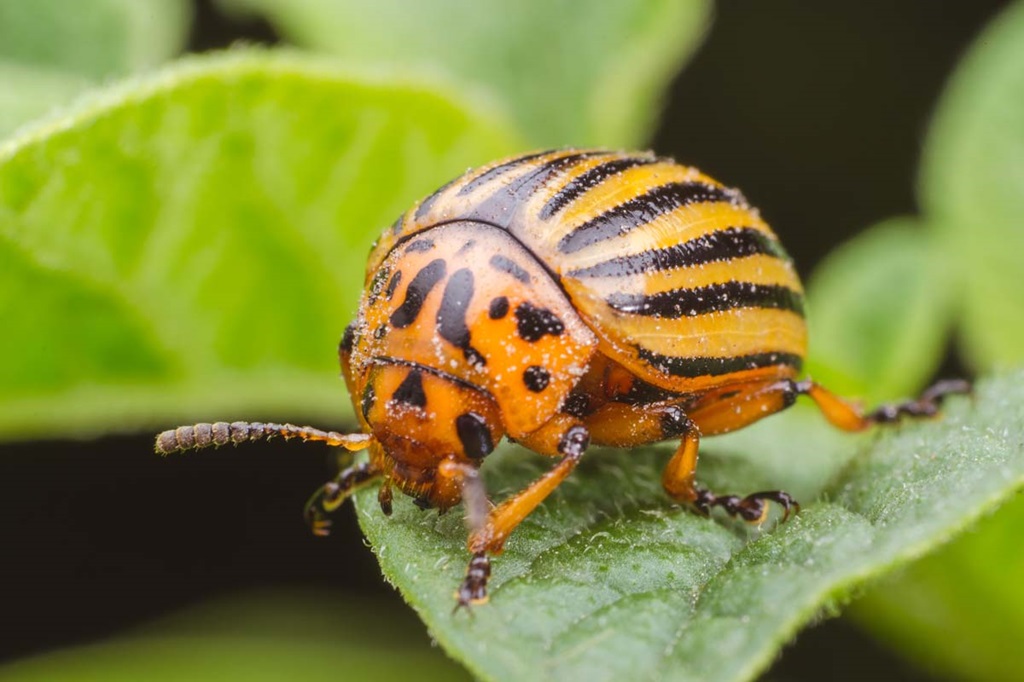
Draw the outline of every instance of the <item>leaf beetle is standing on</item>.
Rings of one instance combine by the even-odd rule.
[[[365,287],[357,317],[346,329],[338,352],[362,432],[348,435],[289,425],[239,422],[189,425],[158,435],[156,450],[165,453],[281,435],[369,452],[369,460],[350,466],[312,495],[305,511],[315,533],[327,534],[331,513],[359,486],[378,483],[380,507],[389,515],[394,487],[413,497],[420,507],[445,510],[464,500],[469,528],[470,565],[456,598],[462,607],[485,599],[491,556],[500,552],[512,531],[571,473],[591,443],[625,448],[676,438],[681,443],[663,472],[663,486],[670,497],[705,515],[714,506],[747,521],[761,522],[771,501],[789,511],[798,505],[781,490],[740,496],[717,494],[696,485],[699,438],[736,430],[789,406],[801,395],[809,396],[833,425],[851,432],[906,416],[933,416],[943,395],[969,390],[965,381],[940,382],[914,400],[864,413],[811,380],[798,380],[807,344],[801,282],[775,234],[740,194],[693,169],[652,155],[569,149],[523,155],[469,171],[413,206],[382,235],[370,253]],[[519,493],[492,508],[478,472],[482,462],[504,435],[558,463]]]

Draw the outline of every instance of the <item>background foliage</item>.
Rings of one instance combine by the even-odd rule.
[[[363,3],[336,1],[223,0],[223,11],[268,22],[293,44],[334,56],[249,48],[167,62],[187,44],[194,7],[178,0],[91,0],[70,12],[66,3],[0,1],[0,318],[7,322],[0,349],[12,361],[0,366],[0,435],[10,439],[120,432],[212,415],[335,420],[348,410],[330,353],[356,301],[366,249],[380,228],[413,200],[466,167],[525,147],[569,144],[644,145],[670,81],[709,28],[711,5],[692,1],[609,2],[583,13],[576,2],[521,2],[505,13],[488,12],[486,3]],[[604,672],[658,653],[652,672],[681,655],[692,677],[747,679],[764,669],[793,632],[817,614],[835,612],[863,580],[931,550],[1022,486],[1019,374],[987,384],[975,405],[957,404],[943,425],[920,425],[880,440],[839,438],[803,409],[719,441],[701,476],[724,490],[783,486],[815,505],[790,525],[761,536],[671,510],[657,492],[655,463],[664,453],[602,455],[526,526],[499,565],[496,587],[520,573],[529,577],[480,616],[478,627],[448,618],[448,595],[461,571],[461,532],[455,515],[438,523],[400,507],[400,522],[382,525],[365,498],[359,515],[384,569],[452,654],[485,676],[552,674],[581,674],[585,664]],[[921,214],[884,220],[830,254],[809,280],[813,375],[839,390],[881,401],[912,392],[936,372],[954,329],[969,367],[986,374],[1021,362],[1024,306],[1014,268],[1024,183],[1024,5],[1015,3],[994,20],[952,76],[927,135],[919,182]],[[400,632],[373,623],[361,601],[272,594],[218,604],[140,629],[130,639],[22,662],[4,671],[13,679],[104,676],[166,658],[168,679],[223,665],[218,673],[278,678],[277,669],[330,670],[401,658],[424,677],[455,675],[453,664],[418,647],[415,624]],[[853,605],[855,620],[926,667],[968,679],[1015,679],[1024,618],[1018,499],[942,550],[888,578]],[[509,450],[487,468],[492,490],[509,492],[544,465]],[[538,651],[519,669],[492,648],[517,637]],[[579,658],[607,629],[601,619],[612,619],[621,632],[603,658]],[[56,481],[39,454],[45,497],[61,505],[61,491],[83,483]],[[150,505],[181,504],[181,497],[151,498],[122,500],[131,515]],[[596,612],[609,585],[628,595],[617,611]],[[93,572],[96,542],[66,550]],[[8,494],[14,523],[32,503],[17,488]],[[216,526],[231,533],[255,511],[240,510]],[[675,644],[630,635],[678,628]],[[788,572],[801,562],[817,563],[813,580]],[[178,660],[198,636],[207,644],[193,659]],[[558,625],[570,612],[580,619],[571,634]],[[672,610],[659,589],[683,600]],[[226,469],[235,455],[217,453]]]

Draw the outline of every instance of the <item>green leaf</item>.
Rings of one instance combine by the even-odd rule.
[[[75,110],[0,147],[0,279],[0,315],[26,325],[0,336],[0,356],[7,358],[0,376],[0,436],[122,428],[145,421],[163,424],[184,417],[295,415],[336,419],[350,408],[338,372],[335,348],[361,292],[366,253],[377,234],[416,199],[468,167],[510,152],[516,142],[493,118],[425,85],[338,71],[332,64],[293,56],[248,51],[188,60],[154,77],[131,81],[81,103]]]
[[[489,604],[475,608],[472,619],[452,612],[452,593],[462,578],[467,558],[460,518],[419,512],[406,498],[397,500],[391,520],[380,513],[373,490],[357,494],[359,518],[387,575],[428,624],[435,639],[479,676],[491,680],[584,679],[748,680],[764,670],[798,629],[822,613],[831,613],[863,582],[932,550],[1024,486],[1024,372],[980,384],[976,401],[953,400],[941,422],[908,424],[878,437],[817,496],[804,497],[804,511],[785,525],[759,533],[720,518],[702,519],[669,504],[660,489],[660,471],[665,451],[595,452],[583,460],[577,473],[516,531],[495,563]],[[552,465],[510,447],[484,466],[488,487],[500,499]],[[763,474],[732,478],[729,467],[700,476],[719,492],[751,492],[763,485]],[[803,481],[799,458],[789,461],[793,481]],[[799,430],[785,435],[794,451],[802,448]],[[772,484],[786,489],[790,479],[779,477]]]
[[[191,16],[191,3],[186,0],[63,0],[0,0],[0,58],[64,70],[95,78],[125,74],[156,65],[179,53],[184,48]]]
[[[574,0],[519,0],[512,2],[449,0],[427,3],[396,0],[220,0],[225,9],[265,14],[283,33],[297,43],[341,55],[352,63],[395,66],[411,70],[439,70],[467,84],[482,87],[513,112],[534,146],[599,145],[632,147],[644,144],[653,131],[663,91],[700,41],[710,16],[710,3],[705,0],[607,0],[597,3]]]
[[[866,627],[910,656],[924,667],[944,676],[980,681],[1019,680],[1024,666],[1024,652],[1020,645],[1024,638],[1024,547],[1020,541],[1024,520],[1024,497],[1018,496],[948,546],[916,563],[867,593],[853,605],[852,615]]]
[[[809,334],[812,344],[807,373],[833,390],[877,401],[906,397],[926,382],[942,359],[951,322],[951,289],[946,266],[932,244],[933,235],[908,217],[884,222],[841,246],[818,266],[808,285],[808,312]]]
[[[322,591],[250,593],[194,607],[106,642],[38,656],[1,667],[0,676],[8,682],[29,682],[34,680],[91,681],[200,681],[245,680],[249,682],[326,679],[447,681],[469,679],[465,671],[432,648],[415,618],[404,618],[373,600]]]
[[[959,268],[965,351],[979,369],[1024,361],[1024,291],[1020,275],[1020,259],[1024,249],[1024,95],[1024,3],[1017,2],[995,20],[984,32],[960,67],[943,97],[928,138],[922,169],[921,192],[927,219],[935,225],[952,260]]]
[[[72,101],[74,97],[88,88],[90,83],[87,78],[66,72],[7,62],[0,60],[0,139],[4,138],[20,126]]]

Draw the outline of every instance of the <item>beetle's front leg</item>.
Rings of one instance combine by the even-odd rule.
[[[333,479],[322,486],[309,498],[304,509],[304,515],[313,533],[319,536],[326,536],[330,533],[331,521],[327,516],[336,510],[354,491],[381,477],[381,471],[371,462],[362,462],[344,469]]]
[[[456,595],[458,601],[456,609],[487,601],[487,584],[491,569],[489,555],[500,553],[508,537],[521,522],[542,503],[575,468],[589,444],[590,438],[589,431],[574,418],[560,413],[537,431],[517,440],[527,447],[542,454],[561,455],[561,460],[550,470],[537,479],[526,488],[491,510],[482,484],[477,471],[465,472],[469,467],[453,463],[441,465],[441,473],[454,472],[457,467],[462,469],[463,498],[466,506],[469,531],[468,549],[473,555],[468,566],[466,576]]]

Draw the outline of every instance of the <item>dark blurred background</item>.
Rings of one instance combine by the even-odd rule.
[[[30,443],[0,447],[0,474],[5,496],[0,517],[2,608],[5,635],[0,638],[0,661],[106,637],[171,610],[221,594],[251,587],[321,587],[374,596],[400,620],[416,618],[384,581],[349,511],[340,515],[335,534],[326,541],[310,536],[299,513],[306,496],[330,475],[327,453],[275,444],[236,451],[229,449],[164,460],[151,454],[151,433],[88,442]],[[982,26],[1006,3],[989,0],[939,4],[925,0],[871,3],[818,3],[778,0],[771,2],[719,2],[711,35],[675,83],[653,147],[742,189],[779,232],[805,276],[829,249],[879,219],[917,211],[914,185],[919,152],[932,109],[956,61]],[[804,633],[766,676],[792,680],[929,679],[843,621],[832,619]],[[204,51],[240,41],[274,44],[280,41],[268,24],[228,20],[206,0],[197,0],[190,50]]]

